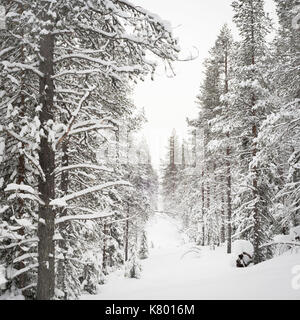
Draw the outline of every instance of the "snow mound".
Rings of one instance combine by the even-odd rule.
[[[282,234],[276,235],[275,235],[273,239],[275,243],[287,243],[295,241],[299,241],[300,239],[300,226],[296,226],[296,227],[291,228],[289,234],[287,235]]]
[[[237,257],[244,252],[245,252],[251,255],[252,257],[254,250],[254,248],[251,242],[247,240],[237,240],[233,242],[233,251],[232,249],[233,254]]]
[[[279,235],[275,235],[273,239],[275,243],[287,243],[291,241],[292,241],[292,240],[290,235],[285,235],[281,234]]]
[[[187,251],[186,249],[185,252],[181,255],[180,259],[186,258],[187,255],[191,260],[191,258],[193,259],[202,257],[201,256],[201,248],[197,246],[193,246],[188,248],[187,247]]]
[[[297,227],[294,227],[290,229],[290,233],[289,235],[291,240],[294,241],[300,240],[300,226],[295,226]]]
[[[240,257],[238,256],[244,253],[244,252],[250,255],[251,256],[253,256],[254,250],[254,248],[251,242],[247,240],[237,240],[233,242],[232,247],[232,253],[229,260],[229,263],[231,267],[236,267],[236,260]],[[247,259],[248,261],[248,256]]]

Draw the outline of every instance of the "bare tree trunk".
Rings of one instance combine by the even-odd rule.
[[[49,204],[51,200],[55,198],[55,184],[53,172],[55,168],[55,154],[51,144],[48,140],[47,123],[54,118],[53,113],[53,107],[54,89],[52,76],[53,75],[54,36],[50,32],[51,26],[48,21],[52,21],[52,17],[46,13],[50,8],[51,4],[47,1],[42,1],[43,8],[41,15],[41,21],[48,22],[47,26],[49,33],[41,35],[40,46],[40,72],[44,73],[40,80],[40,86],[39,90],[40,98],[40,103],[42,108],[39,114],[39,119],[45,135],[41,137],[39,156],[39,163],[45,175],[45,181],[39,176],[39,183],[38,187],[41,199],[45,204],[40,204],[39,211],[38,236],[39,241],[38,248],[38,263],[37,300],[49,300],[54,297],[55,279],[55,250],[53,238],[54,234],[55,212]]]
[[[195,128],[192,133],[193,135],[193,156],[194,158],[193,161],[194,159],[193,163],[193,167],[196,167],[197,163],[197,131]]]
[[[204,221],[205,215],[205,197],[204,178],[204,168],[202,171],[202,184],[201,188],[202,200],[202,224],[203,222],[202,229],[202,246],[206,245],[205,244],[205,225]]]
[[[102,269],[104,274],[107,275],[107,248],[106,244],[107,240],[106,234],[107,236],[107,224],[105,220],[104,224],[103,231],[104,240],[103,238],[103,248]]]
[[[223,243],[225,242],[225,216],[224,205],[225,207],[224,195],[222,185],[223,187],[223,179],[221,175],[220,181],[220,185],[222,189],[220,190],[221,194],[221,202],[222,206],[221,213],[221,223],[220,238],[220,242]]]
[[[295,185],[299,182],[300,178],[300,171],[299,167],[300,157],[300,151],[299,151],[296,156],[294,162],[294,166],[295,168],[292,176],[292,180]],[[299,209],[296,209],[293,216],[292,217],[292,223],[294,227],[299,225],[300,219],[300,199],[299,197],[297,202],[296,200],[296,205],[295,207]],[[294,147],[292,151],[294,154],[295,150]]]
[[[232,214],[231,201],[231,166],[229,158],[230,153],[230,149],[231,148],[227,147],[226,156],[227,154],[227,217],[226,221],[227,231],[227,253],[230,254],[231,252],[231,246],[232,238],[231,240],[232,234],[232,227],[231,218]],[[228,135],[229,137],[229,132]]]
[[[182,163],[182,167],[184,170],[186,165],[185,160],[185,145],[183,141],[182,146],[182,155],[181,156],[182,160],[181,158]]]
[[[206,194],[206,211],[208,214],[209,220],[208,218],[207,229],[207,245],[210,245],[212,236],[211,234],[212,230],[212,221],[210,213],[210,204],[211,188],[209,179],[210,177],[210,168],[208,164],[206,170],[206,171],[208,179],[207,183]]]
[[[170,141],[170,161],[171,169],[172,187],[172,197],[173,201],[174,201],[176,185],[175,182],[175,176],[176,172],[175,161],[175,137],[173,134]]]
[[[125,249],[124,247],[125,253],[125,261],[128,261],[128,256],[129,240],[129,203],[127,203],[127,211],[125,229]]]
[[[258,208],[257,197],[259,196],[258,193],[258,185],[257,170],[257,166],[255,165],[253,169],[254,174],[253,183],[253,198],[255,199],[254,210],[254,256],[253,261],[254,259],[254,264],[256,264],[262,261],[260,251],[260,239],[261,241],[260,232],[261,225],[260,220],[260,216]],[[257,127],[254,123],[252,130],[254,140],[257,136]],[[257,148],[256,143],[255,141],[253,144],[253,157],[255,157],[257,152]],[[253,112],[255,116],[255,111],[253,111]]]
[[[216,232],[214,232],[214,237],[213,244],[219,246],[220,242],[220,238],[221,238],[220,234],[221,232],[221,228],[219,228],[219,223],[221,219],[220,214],[220,212],[215,208],[214,213],[215,217],[215,221],[217,228],[216,227]],[[212,200],[216,206],[217,201],[218,197],[218,191],[217,186],[218,182],[217,173],[216,175],[217,165],[215,161],[213,164],[213,177],[214,179],[212,184],[213,188],[212,196]]]
[[[120,163],[120,127],[121,126],[117,125],[117,130],[115,131],[116,147],[116,162],[119,163]]]

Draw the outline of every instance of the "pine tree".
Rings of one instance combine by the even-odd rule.
[[[241,119],[246,120],[245,114],[248,120],[244,123],[242,135],[244,138],[247,155],[247,159],[246,163],[249,168],[246,179],[252,194],[247,196],[243,201],[248,202],[248,207],[252,213],[250,214],[253,218],[253,233],[252,237],[254,246],[254,263],[260,263],[263,259],[262,253],[260,247],[263,241],[262,218],[264,207],[261,199],[259,171],[257,160],[258,147],[257,142],[257,138],[261,122],[264,116],[264,108],[263,97],[264,85],[261,81],[260,74],[260,68],[264,61],[264,57],[266,53],[266,43],[265,38],[269,29],[269,21],[266,16],[264,10],[264,1],[260,0],[248,0],[246,1],[234,1],[232,4],[235,13],[233,21],[235,22],[239,30],[242,40],[240,46],[240,67],[238,68],[236,78],[239,83],[236,88],[238,91],[237,100],[237,108],[243,111],[244,115]]]
[[[142,269],[141,265],[137,257],[136,250],[136,248],[132,248],[130,252],[129,259],[126,263],[125,266],[125,277],[130,278],[134,278],[138,279],[141,277],[141,273]]]

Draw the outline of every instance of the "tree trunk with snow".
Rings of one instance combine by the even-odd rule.
[[[40,86],[39,90],[41,110],[39,114],[39,118],[44,135],[41,137],[39,155],[39,163],[45,175],[45,179],[39,178],[39,185],[38,187],[41,199],[44,203],[40,204],[39,211],[38,236],[39,241],[38,248],[38,263],[37,300],[48,300],[54,298],[55,276],[54,256],[55,252],[54,242],[55,210],[50,205],[50,201],[55,198],[55,184],[54,180],[55,156],[51,141],[48,141],[49,134],[48,129],[54,117],[53,112],[53,107],[54,89],[52,75],[53,77],[54,36],[50,32],[49,21],[52,21],[51,16],[46,12],[50,5],[47,1],[43,1],[44,8],[41,14],[41,20],[48,23],[45,34],[41,34],[40,45],[40,53],[41,57],[39,70],[44,74],[40,79]]]

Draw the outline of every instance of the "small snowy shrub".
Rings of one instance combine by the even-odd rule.
[[[130,278],[134,278],[139,279],[141,276],[141,270],[142,270],[140,262],[139,262],[135,252],[134,251],[131,255],[130,259],[126,262],[125,267],[125,277]]]
[[[99,257],[99,252],[98,254],[95,252],[91,251],[87,251],[84,256],[84,261],[85,263],[83,273],[81,279],[81,289],[91,294],[96,294],[97,292],[97,285],[99,284],[103,284],[105,281],[105,277],[102,270]]]
[[[86,264],[84,268],[84,275],[83,280],[81,284],[82,288],[82,290],[87,292],[91,294],[96,294],[97,292],[97,280],[96,282],[97,276],[97,270],[96,270],[94,265],[92,264]]]
[[[105,275],[101,269],[99,276],[99,280],[98,281],[99,285],[102,285],[106,283],[107,281],[107,279]]]
[[[142,235],[141,244],[139,252],[139,258],[142,259],[147,259],[149,254],[148,243],[148,241],[147,236],[145,230]]]

